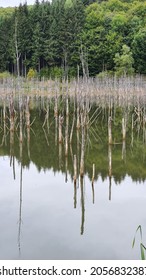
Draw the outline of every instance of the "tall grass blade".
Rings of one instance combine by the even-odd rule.
[[[142,243],[140,244],[141,252],[141,260],[145,260],[145,249],[146,249]]]
[[[132,243],[132,248],[134,248],[135,242],[135,236]]]

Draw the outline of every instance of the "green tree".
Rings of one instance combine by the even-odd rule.
[[[141,28],[137,34],[135,34],[134,39],[132,45],[132,49],[135,63],[134,64],[135,68],[137,72],[146,74],[146,28]]]
[[[17,12],[15,17],[17,18],[17,34],[19,46],[20,54],[20,74],[25,76],[26,77],[28,62],[30,58],[31,41],[30,39],[32,36],[32,34],[30,26],[30,21],[28,8],[26,3],[23,5],[19,5]]]
[[[4,18],[0,25],[0,71],[2,72],[7,70],[11,72],[13,72],[13,70],[11,66],[11,63],[13,59],[12,56],[12,47],[10,42],[11,34],[12,21],[11,18]]]
[[[114,70],[116,61],[116,71],[119,63],[124,70],[124,59],[128,55],[128,62],[133,56],[128,53],[120,53],[123,45],[129,46],[132,51],[134,60],[134,65],[131,61],[132,68],[133,64],[137,72],[146,73],[145,56],[146,34],[146,2],[141,0],[112,0],[104,1],[100,0],[96,1],[90,0],[52,0],[52,2],[36,0],[34,5],[29,7],[26,3],[15,9],[0,9],[0,71],[9,71],[13,73],[19,72],[20,75],[26,76],[29,68],[35,68],[39,73],[42,68],[47,73],[53,69],[61,69],[60,73],[66,76],[70,73],[76,74],[77,64],[83,71],[83,63],[89,70],[89,75],[95,75],[104,70]],[[129,73],[134,70],[127,70]],[[130,69],[126,65],[125,69]]]
[[[121,56],[119,53],[116,53],[114,60],[115,64],[115,68],[117,75],[130,75],[134,73],[134,69],[133,66],[134,60],[132,54],[132,52],[131,52],[129,47],[127,45],[123,45],[122,48]]]

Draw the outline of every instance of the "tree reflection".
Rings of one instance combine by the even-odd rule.
[[[108,179],[109,195],[109,200],[112,200],[112,182],[121,182],[127,174],[135,181],[140,180],[144,181],[146,178],[146,170],[145,129],[145,112],[140,104],[128,108],[128,114],[127,109],[112,105],[111,99],[107,101],[108,105],[103,105],[93,103],[84,96],[76,96],[72,103],[68,95],[63,96],[60,100],[56,94],[52,99],[43,97],[19,96],[16,100],[13,95],[8,98],[2,98],[1,115],[0,151],[1,155],[10,155],[10,164],[13,169],[13,178],[15,179],[16,175],[15,166],[15,159],[20,163],[20,193],[18,247],[20,251],[21,243],[22,205],[22,175],[24,166],[29,168],[29,166],[32,161],[39,171],[53,169],[54,173],[58,171],[62,172],[65,176],[66,183],[72,180],[73,184],[73,207],[77,209],[77,203],[78,189],[80,194],[81,206],[81,235],[84,235],[85,217],[85,207],[84,180],[87,176],[90,182],[90,187],[92,194],[92,202],[95,203],[95,188],[97,184],[98,175],[104,180]]]

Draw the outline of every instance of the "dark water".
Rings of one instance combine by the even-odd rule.
[[[62,126],[63,141],[58,145],[58,117],[54,115],[53,103],[49,103],[49,115],[46,119],[46,105],[29,103],[30,125],[26,124],[26,112],[22,110],[22,128],[20,122],[19,106],[15,106],[15,130],[10,132],[10,116],[9,107],[6,102],[5,120],[3,113],[5,108],[1,107],[0,162],[0,176],[1,180],[0,189],[0,219],[1,223],[0,238],[0,259],[131,259],[140,259],[140,243],[146,244],[146,155],[145,130],[134,114],[134,128],[131,130],[131,117],[134,112],[132,107],[128,113],[126,140],[122,141],[121,124],[123,109],[117,108],[113,115],[112,123],[113,145],[108,145],[108,111],[104,109],[93,106],[89,114],[89,120],[97,109],[95,121],[85,129],[84,172],[83,179],[79,176],[82,142],[82,127],[78,131],[75,125],[71,144],[68,143],[68,152],[65,157],[65,139],[67,122],[69,135],[72,127],[73,117],[73,106],[70,105],[69,117],[65,115],[64,107],[60,105],[59,112],[64,118]],[[74,175],[73,160],[75,154],[77,158],[77,181],[75,186],[73,179]],[[132,249],[132,242],[138,225],[142,226],[143,240],[137,231],[135,245]],[[92,168],[95,163],[95,175],[94,182],[92,185]],[[21,128],[22,130],[22,142],[20,140]]]

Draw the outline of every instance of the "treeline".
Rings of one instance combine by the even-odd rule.
[[[135,1],[129,0],[114,0],[104,1],[100,0],[96,1],[90,0],[52,0],[52,2],[44,1],[40,2],[37,0],[33,6],[27,6],[26,3],[13,10],[5,8],[0,10],[0,72],[6,71],[19,76],[35,75],[36,73],[41,76],[62,77],[82,75],[88,76],[90,75],[94,76],[99,73],[105,71],[130,74],[134,72],[139,73],[146,74],[146,1],[140,0]]]

